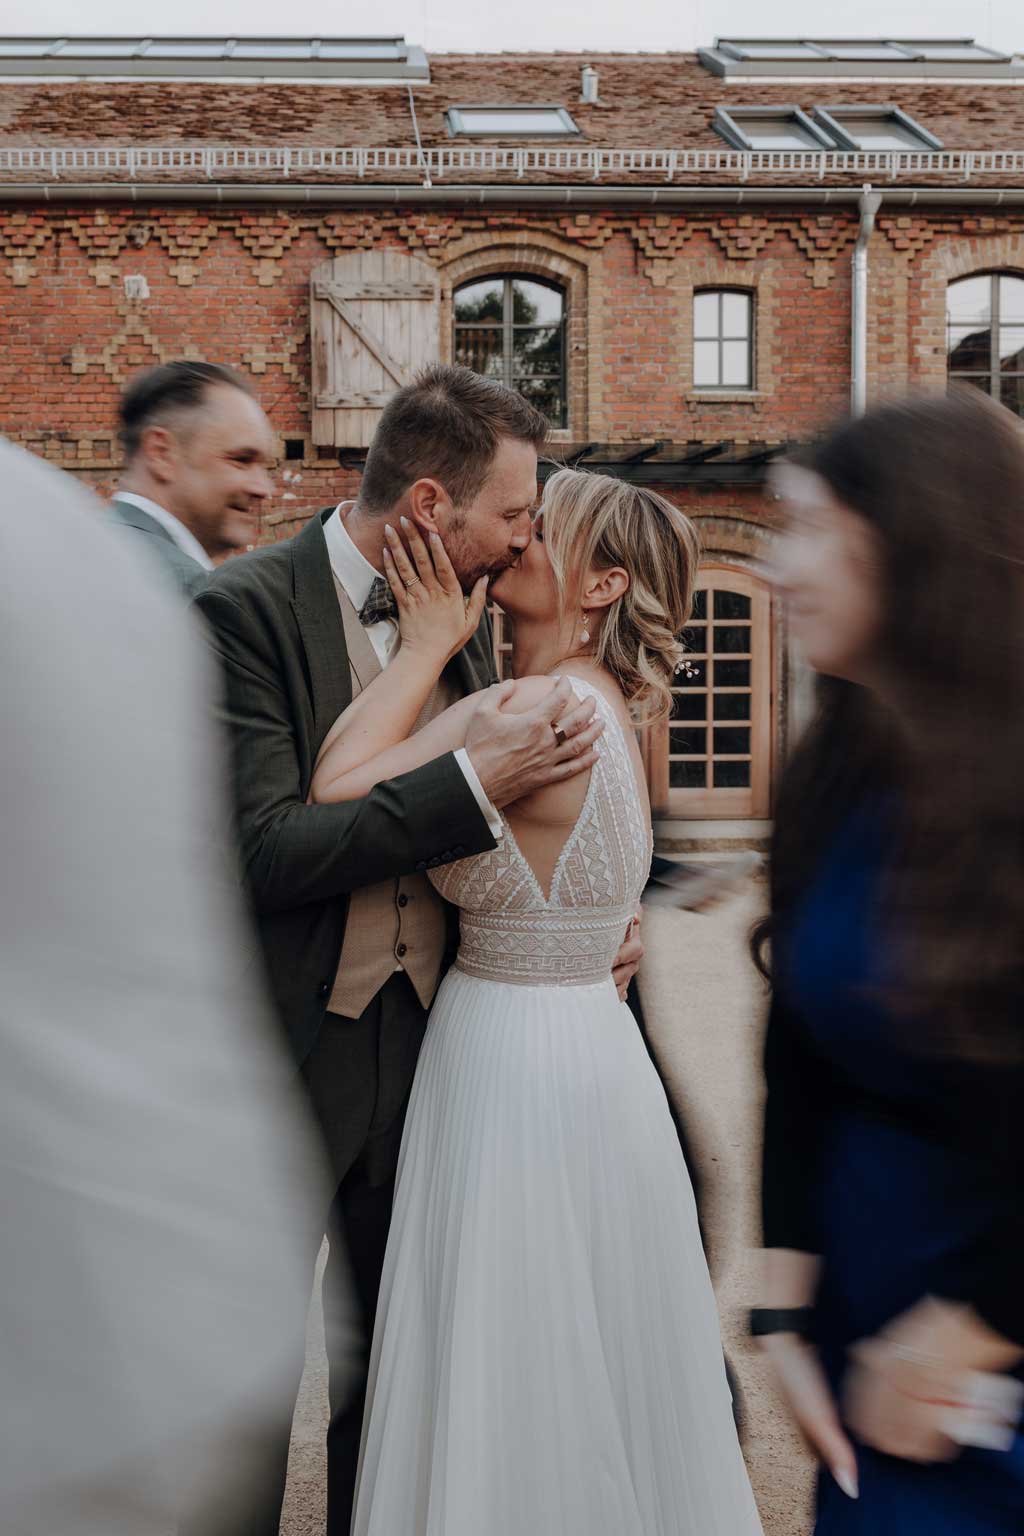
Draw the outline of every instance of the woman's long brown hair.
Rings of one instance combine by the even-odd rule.
[[[1024,1048],[1024,428],[1010,413],[975,390],[885,405],[841,426],[801,459],[826,482],[836,499],[874,527],[883,549],[883,625],[875,661],[885,703],[867,690],[832,679],[820,679],[817,716],[786,767],[778,795],[772,861],[772,915],[754,935],[755,956],[766,970],[766,941],[805,891],[824,850],[844,816],[867,795],[888,789],[899,808],[897,844],[892,847],[883,918],[897,964],[890,1003],[920,1031],[929,1048],[979,1058],[1018,1056]]]

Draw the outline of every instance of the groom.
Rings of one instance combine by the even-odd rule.
[[[463,749],[375,789],[361,801],[328,805],[305,803],[318,750],[335,719],[393,656],[399,632],[380,567],[385,525],[406,516],[424,530],[439,529],[464,588],[509,566],[529,543],[537,485],[537,453],[547,436],[544,419],[519,394],[463,368],[432,367],[395,395],[383,412],[370,448],[357,502],[321,512],[292,540],[224,565],[197,598],[223,663],[226,681],[225,718],[233,744],[238,835],[270,984],[323,1136],[335,1196],[308,1243],[311,1270],[326,1226],[331,1248],[324,1280],[325,1329],[331,1372],[331,1415],[328,1433],[328,1534],[348,1536],[366,1384],[366,1360],[386,1243],[404,1113],[430,1004],[453,944],[452,916],[426,879],[426,870],[491,848],[503,832],[495,809],[566,773],[600,732],[592,701],[576,707],[563,683],[544,706],[520,717],[503,715],[491,697],[480,701]],[[279,1530],[293,1398],[261,1438],[265,1479],[232,1527],[221,1510],[187,1526],[190,1532],[271,1536]],[[421,720],[496,680],[487,620],[446,670]],[[352,1273],[366,1335],[355,1387],[349,1377],[345,1332],[335,1321]],[[636,940],[621,955],[616,977],[623,989],[643,951]],[[303,1364],[303,1319],[294,1318],[296,1382]],[[556,741],[556,721],[568,739]]]

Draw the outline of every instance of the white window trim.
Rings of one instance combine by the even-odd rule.
[[[446,111],[444,120],[450,137],[519,138],[557,138],[580,135],[580,129],[566,108],[560,104],[531,102],[527,103],[464,103],[449,107]],[[462,116],[463,112],[527,113],[548,112],[557,114],[562,124],[560,129],[537,129],[511,128],[506,131],[492,129],[482,130],[465,126]]]
[[[891,119],[920,141],[919,148],[923,150],[941,150],[943,146],[941,140],[924,128],[906,112],[895,104],[882,104],[876,105],[858,104],[814,108],[814,118],[835,141],[840,149],[858,152],[864,148],[855,133],[837,119]],[[907,151],[913,152],[914,145],[906,145]],[[900,151],[886,150],[886,154]]]
[[[793,152],[818,148],[834,150],[836,146],[832,138],[796,104],[770,105],[766,106],[716,107],[713,123],[716,132],[734,148],[742,151],[757,152],[758,148],[745,132],[742,126],[744,119],[777,119],[781,122],[794,122],[814,141],[806,146],[793,146]]]

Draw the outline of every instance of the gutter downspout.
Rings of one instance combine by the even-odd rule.
[[[851,316],[851,408],[854,416],[863,415],[866,407],[867,383],[867,311],[868,289],[868,249],[877,213],[883,197],[866,184],[859,198],[860,224],[853,254]]]

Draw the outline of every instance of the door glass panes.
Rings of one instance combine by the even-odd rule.
[[[565,363],[565,298],[561,288],[538,281],[502,276],[465,284],[454,295],[454,361],[501,381],[523,394],[557,427],[567,426]]]
[[[753,358],[752,295],[740,291],[716,290],[695,293],[693,304],[693,384],[699,388],[751,388],[753,380]]]
[[[668,729],[669,789],[750,789],[752,771],[752,706],[751,663],[753,639],[752,606],[750,596],[724,585],[697,593],[692,621],[681,638],[687,653],[674,682],[672,714]]]
[[[947,357],[950,381],[980,387],[1018,415],[1024,415],[1024,278],[1013,274],[991,273],[972,277],[950,284],[947,293]]]

